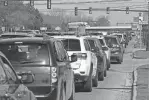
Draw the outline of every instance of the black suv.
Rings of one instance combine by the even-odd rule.
[[[97,38],[93,37],[88,37],[86,38],[91,48],[91,51],[96,54],[98,61],[98,65],[97,70],[98,68],[98,75],[97,73],[98,77],[98,81],[99,80],[103,81],[104,80],[104,76],[105,78],[107,74],[107,60],[105,52],[103,50],[100,42]]]
[[[60,40],[48,37],[23,37],[25,38],[20,38],[4,39],[0,40],[0,49],[6,56],[10,61],[19,75],[23,73],[31,73],[34,77],[34,79],[32,83],[25,84],[35,95],[37,99],[52,100],[62,100],[66,99],[73,100],[75,91],[74,80],[74,76],[73,71],[70,65],[70,63],[77,60],[77,56],[76,55],[72,55],[70,61],[68,55],[64,48],[62,43]]]

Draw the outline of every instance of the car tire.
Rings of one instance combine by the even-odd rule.
[[[111,63],[108,59],[107,64],[108,62],[107,69],[108,70],[109,70],[111,66]]]
[[[97,87],[98,85],[98,72],[97,70],[95,78],[93,80],[93,87]]]
[[[70,96],[69,100],[75,100],[75,83],[73,82],[72,91],[71,98]]]
[[[105,70],[104,73],[104,77],[108,76],[107,75],[107,70]]]
[[[64,86],[62,86],[61,95],[60,96],[60,100],[66,100],[66,95]]]
[[[88,79],[84,86],[84,91],[87,92],[91,92],[92,90],[92,73],[88,78]]]
[[[103,81],[104,79],[104,70],[103,72],[99,72],[98,75],[98,79],[99,81]]]
[[[121,64],[122,63],[122,59],[120,57],[118,60],[118,64]]]

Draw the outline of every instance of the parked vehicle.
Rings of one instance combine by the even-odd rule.
[[[72,69],[70,63],[74,62],[77,60],[77,56],[75,55],[70,56],[71,60],[70,62],[69,57],[66,51],[63,46],[62,42],[60,40],[48,37],[23,37],[25,38],[20,38],[4,39],[0,40],[0,50],[3,52],[13,65],[15,69],[18,73],[18,75],[25,73],[29,73],[33,75],[34,77],[34,82],[29,84],[25,84],[35,95],[38,99],[51,100],[74,100],[75,87],[74,82],[74,74]]]
[[[0,99],[3,100],[37,100],[35,96],[27,87],[22,84],[25,83],[32,83],[34,81],[33,78],[32,74],[30,73],[19,74],[21,75],[18,77],[14,69],[13,68],[13,67],[9,61],[6,57],[1,51],[0,53],[0,60],[1,58],[0,63]]]
[[[86,37],[86,39],[90,45],[91,49],[92,52],[95,53],[98,59],[98,68],[97,66],[98,71],[97,69],[98,75],[97,73],[98,77],[98,81],[99,80],[103,81],[104,80],[104,76],[105,78],[107,74],[107,61],[105,52],[102,50],[102,47],[99,40],[97,38],[91,37]],[[94,80],[95,82],[95,79]]]
[[[95,84],[97,85],[98,84],[94,82],[96,81],[93,81],[93,84],[92,81],[96,74],[97,66],[97,59],[96,55],[92,52],[91,53],[91,49],[86,39],[86,37],[78,36],[74,35],[70,34],[72,35],[55,36],[53,37],[61,39],[63,41],[64,47],[67,51],[70,57],[72,54],[76,54],[78,58],[79,59],[75,62],[71,64],[75,75],[75,79],[76,87],[78,84],[81,85],[82,89],[87,92],[91,92],[92,90],[92,84],[95,85]]]
[[[107,42],[108,46],[111,50],[111,62],[114,61],[116,61],[121,64],[123,61],[123,48],[118,39],[116,36],[105,36],[106,44]]]

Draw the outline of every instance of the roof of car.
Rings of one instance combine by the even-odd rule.
[[[53,36],[51,37],[58,38],[64,38],[73,39],[77,39],[86,38],[82,36],[77,36],[73,35],[69,36],[70,35],[66,35],[62,36]]]
[[[14,33],[4,33],[0,35],[29,35],[29,33],[16,32],[12,32]]]
[[[25,37],[23,38],[13,38],[1,39],[0,42],[1,43],[16,42],[34,42],[32,43],[37,42],[39,43],[44,41],[44,42],[48,40],[52,41],[56,41],[58,39],[50,38],[36,37]]]
[[[108,36],[104,36],[106,37],[117,38],[117,36],[109,35]]]

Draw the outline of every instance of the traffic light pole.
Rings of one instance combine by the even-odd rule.
[[[146,40],[147,44],[146,42],[146,51],[149,51],[149,1],[148,3],[148,30]]]

